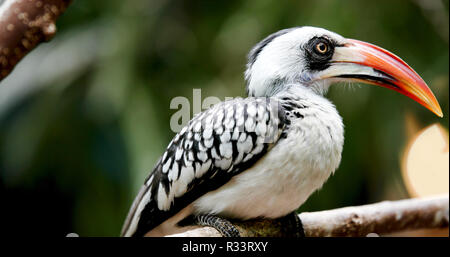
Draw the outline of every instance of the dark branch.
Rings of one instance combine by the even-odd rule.
[[[9,0],[0,5],[0,81],[8,75],[22,58],[40,43],[51,39],[56,34],[56,20],[64,11],[72,1],[70,0]]]

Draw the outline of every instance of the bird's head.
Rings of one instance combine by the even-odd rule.
[[[442,111],[434,95],[420,76],[400,58],[386,50],[368,43],[352,39],[348,39],[324,29],[312,27],[299,27],[279,31],[267,37],[259,43],[250,51],[245,76],[247,84],[247,91],[249,96],[272,96],[289,86],[296,85],[310,88],[316,93],[322,95],[326,93],[330,85],[337,82],[362,82],[392,89],[413,99],[441,117],[443,116]]]

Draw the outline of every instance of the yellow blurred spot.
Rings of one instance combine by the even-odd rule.
[[[414,197],[419,197],[447,193],[449,192],[449,135],[445,128],[438,124],[434,124],[418,132],[409,143],[404,155],[402,163],[402,174],[409,194]]]

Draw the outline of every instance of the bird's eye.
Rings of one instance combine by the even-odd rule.
[[[327,68],[334,53],[334,48],[336,44],[333,41],[326,37],[315,37],[311,38],[302,50],[305,54],[307,65],[311,70],[323,70]]]
[[[316,52],[320,54],[324,54],[327,53],[328,49],[328,45],[324,42],[320,42],[316,44],[315,47]]]

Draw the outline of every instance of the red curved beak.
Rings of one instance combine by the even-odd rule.
[[[437,100],[432,92],[424,81],[410,66],[397,56],[386,50],[377,46],[362,41],[351,39],[347,39],[347,43],[340,47],[336,47],[332,61],[333,65],[338,66],[326,77],[345,78],[355,80],[388,88],[407,96],[424,106],[440,117],[444,116]]]

